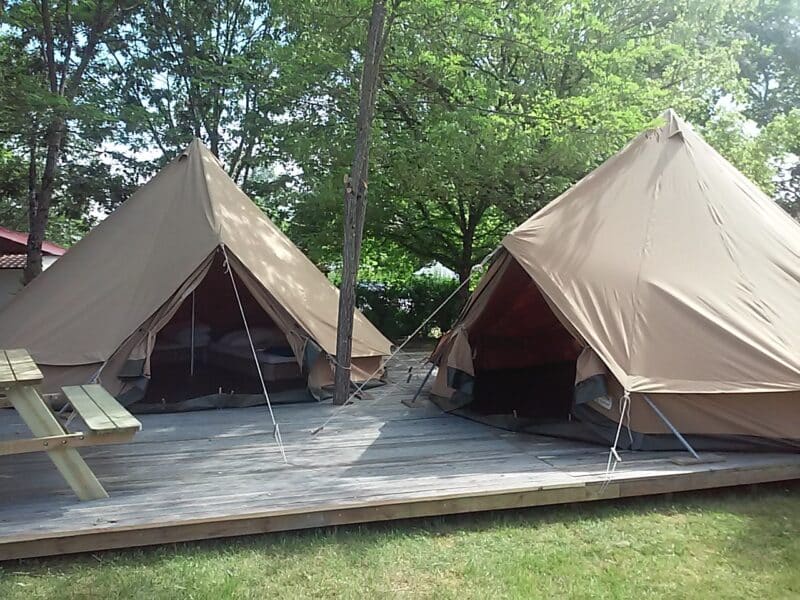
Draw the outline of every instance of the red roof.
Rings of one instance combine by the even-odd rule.
[[[0,255],[0,269],[24,269],[26,265],[26,254],[7,254],[5,255]]]
[[[19,232],[0,226],[0,252],[5,253],[12,254],[22,253],[26,252],[27,244],[28,234],[23,232]],[[44,255],[61,256],[66,252],[66,249],[45,240],[42,245],[42,251]]]

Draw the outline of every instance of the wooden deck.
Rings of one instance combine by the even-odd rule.
[[[610,482],[605,475],[607,449],[563,440],[506,432],[443,413],[427,402],[409,409],[400,400],[410,398],[418,382],[417,378],[372,391],[372,398],[346,408],[318,435],[310,435],[336,408],[326,403],[276,406],[289,464],[282,463],[265,407],[164,415],[141,415],[142,430],[131,444],[82,449],[81,453],[112,497],[84,503],[75,498],[45,455],[33,454],[0,458],[0,560],[351,523],[591,500],[800,478],[800,454],[727,454],[723,462],[678,467],[669,460],[676,453],[627,453]],[[13,410],[0,410],[0,440],[28,434]]]

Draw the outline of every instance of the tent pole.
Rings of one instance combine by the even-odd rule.
[[[191,326],[190,353],[190,376],[194,376],[195,348],[195,292],[193,289],[192,294]]]
[[[646,394],[643,394],[643,398],[659,417],[667,426],[684,447],[698,462],[701,458],[688,442],[660,410],[651,400]]]
[[[431,366],[413,397],[411,401],[411,404],[415,403],[431,375],[436,365],[435,363],[431,363]]]
[[[364,388],[380,371],[384,370],[386,366],[425,326],[442,308],[466,286],[470,283],[470,278],[467,278],[444,299],[422,322],[411,334],[407,336],[405,341],[398,346],[386,360],[348,396],[347,401],[332,412],[322,425],[321,425],[311,432],[311,435],[316,435],[322,431],[335,417],[349,405],[349,400],[357,396]],[[470,273],[473,273],[484,267],[495,255],[499,251],[502,246],[499,246],[485,256],[483,260],[472,267]]]

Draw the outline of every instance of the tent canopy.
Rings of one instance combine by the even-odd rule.
[[[734,435],[800,440],[800,423],[796,408],[800,399],[800,226],[703,140],[670,109],[660,127],[642,133],[617,154],[506,236],[501,249],[452,330],[444,337],[432,358],[441,368],[433,393],[455,401],[450,406],[476,401],[481,380],[505,382],[514,377],[526,384],[511,393],[522,402],[546,402],[554,396],[572,396],[572,384],[595,375],[608,375],[609,388],[618,399],[624,389],[633,395],[632,427],[663,434],[664,426],[645,403],[642,394],[650,394],[681,430],[697,434]],[[550,370],[565,366],[575,374],[565,389],[533,398],[530,382],[551,365]],[[618,421],[619,404],[589,402],[593,415]]]
[[[785,212],[721,156],[672,111],[665,112],[663,126],[640,135],[623,150],[508,235],[502,243],[589,346],[595,350],[622,385],[629,391],[695,393],[790,391],[800,389],[800,228]]]
[[[63,367],[105,363],[126,346],[137,346],[136,335],[153,335],[201,280],[217,252],[223,249],[233,268],[259,303],[283,328],[299,354],[304,341],[311,340],[325,353],[334,355],[338,310],[338,290],[236,185],[210,151],[196,138],[189,147],[15,298],[0,314],[0,338],[4,347],[26,347],[38,363]],[[377,359],[390,353],[390,342],[357,310],[353,336],[353,358]]]

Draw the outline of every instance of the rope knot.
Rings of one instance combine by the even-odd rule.
[[[606,479],[601,489],[601,493],[605,491],[617,466],[623,460],[618,452],[618,448],[619,440],[623,425],[625,421],[629,437],[629,445],[633,440],[630,428],[630,393],[626,388],[620,400],[620,411],[619,418],[613,445],[610,447],[606,471]]]

